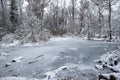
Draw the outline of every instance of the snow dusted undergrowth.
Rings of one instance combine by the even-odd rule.
[[[4,37],[3,38],[3,39],[0,44],[0,47],[8,48],[9,47],[13,47],[20,46],[24,47],[37,46],[44,44],[46,42],[42,41],[34,43],[27,43],[21,44],[21,41],[15,40],[16,39],[11,39],[11,37],[10,36],[6,36]],[[71,37],[54,37],[50,38],[51,39],[47,42],[52,41],[60,41],[74,39]]]

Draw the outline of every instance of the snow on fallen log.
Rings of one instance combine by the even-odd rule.
[[[21,56],[13,59],[12,58],[12,62],[16,62],[17,64],[19,62],[24,58]]]
[[[107,68],[108,69],[112,71],[113,72],[120,72],[120,68],[119,65],[120,67],[119,61],[120,63],[120,52],[116,50],[115,51],[109,52],[101,56],[101,58],[97,60],[95,60],[95,63],[97,63],[97,65],[95,65],[95,69],[96,68],[99,70]]]

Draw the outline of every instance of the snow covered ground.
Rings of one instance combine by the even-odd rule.
[[[30,80],[34,78],[36,79],[34,80],[55,80],[59,79],[78,80],[96,80],[98,71],[94,67],[95,64],[97,64],[93,62],[101,57],[100,56],[107,52],[113,51],[115,50],[119,50],[119,44],[113,42],[113,43],[97,41],[90,41],[84,40],[77,38],[62,38],[58,37],[60,38],[54,38],[44,44],[40,45],[39,44],[35,45],[29,43],[23,46],[11,46],[7,47],[1,46],[0,49],[0,76],[2,80]]]

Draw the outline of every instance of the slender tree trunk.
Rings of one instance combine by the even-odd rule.
[[[89,32],[90,28],[89,23],[87,23],[88,28],[87,37],[89,41],[90,39],[90,30]]]
[[[98,19],[99,23],[99,38],[101,38],[101,21],[102,23],[101,18],[101,10],[99,6],[98,5],[99,11],[99,21]]]
[[[109,39],[111,42],[112,38],[112,34],[111,21],[111,0],[109,0],[109,18],[108,16],[109,20]]]
[[[93,37],[96,37],[95,32],[95,28],[94,26]]]

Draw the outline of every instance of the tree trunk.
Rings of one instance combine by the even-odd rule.
[[[111,0],[109,0],[109,18],[108,16],[109,20],[109,36],[108,34],[109,38],[110,42],[112,39],[112,34],[111,21]]]

